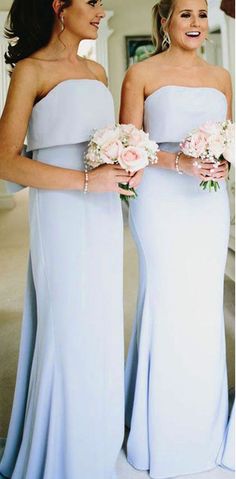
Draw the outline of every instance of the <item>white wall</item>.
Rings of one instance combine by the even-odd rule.
[[[1,0],[0,10],[8,10],[10,8],[12,1],[10,0]]]
[[[130,35],[147,35],[151,33],[151,10],[156,0],[105,0],[104,3],[105,8],[114,11],[114,15],[110,22],[110,26],[114,31],[114,32],[109,41],[109,75],[110,87],[114,97],[116,109],[118,112],[119,106],[121,85],[126,71],[126,63],[125,36]]]

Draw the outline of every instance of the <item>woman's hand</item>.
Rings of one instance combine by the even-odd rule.
[[[144,172],[144,169],[142,169],[134,173],[129,182],[129,186],[135,189],[140,185]]]
[[[107,192],[115,192],[124,195],[129,196],[133,196],[133,193],[130,191],[122,189],[119,185],[121,183],[128,184],[132,176],[132,175],[118,165],[102,165],[90,171],[89,170],[88,188],[88,192],[94,192],[98,193]]]
[[[214,163],[208,162],[203,162],[200,158],[196,159],[192,157],[187,156],[182,153],[179,159],[179,167],[182,172],[190,176],[194,176],[198,177],[202,181],[214,180],[216,181],[223,180],[227,178],[229,169],[227,161],[221,161],[218,167]]]
[[[212,180],[218,181],[227,179],[229,174],[229,163],[225,160],[223,161],[221,161],[218,167],[214,169],[214,171],[212,174]]]

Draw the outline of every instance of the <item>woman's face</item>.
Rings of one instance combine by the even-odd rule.
[[[105,12],[103,8],[101,0],[72,0],[72,4],[68,7],[63,10],[62,14],[64,17],[65,30],[71,33],[80,39],[97,39],[99,26],[101,19],[105,17]]]
[[[193,50],[198,49],[206,38],[208,33],[208,10],[206,0],[176,0],[174,9],[168,29],[172,45],[181,47],[186,50]]]

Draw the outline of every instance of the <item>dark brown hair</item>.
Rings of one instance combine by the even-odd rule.
[[[27,57],[41,48],[47,45],[51,37],[55,20],[55,13],[52,7],[52,0],[14,0],[8,15],[8,25],[5,29],[5,35],[8,40],[10,40],[7,53],[5,53],[5,62],[13,68],[17,62]],[[61,7],[58,14],[58,18],[63,10],[71,5],[72,0],[61,0]]]

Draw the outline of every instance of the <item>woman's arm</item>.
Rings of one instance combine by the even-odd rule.
[[[27,186],[44,189],[59,190],[84,190],[85,178],[84,172],[47,165],[39,161],[35,161],[21,155],[22,148],[27,131],[29,121],[35,101],[40,95],[42,90],[42,85],[40,81],[40,73],[29,58],[18,63],[13,72],[6,103],[0,122],[0,178],[6,180]],[[126,183],[130,180],[130,175],[118,166],[109,165],[105,165],[95,169],[89,173],[88,191],[97,192],[102,192],[111,191],[124,194],[130,197],[131,193],[120,188],[118,183]]]
[[[49,189],[83,189],[84,179],[84,174],[80,172],[47,165],[20,155],[22,149],[34,103],[40,92],[40,81],[37,68],[33,66],[31,60],[22,60],[14,69],[4,110],[0,122],[0,178],[11,181],[27,186]]]
[[[145,69],[149,67],[144,61],[143,63],[132,66],[128,71],[123,82],[121,98],[120,119],[120,123],[133,124],[139,129],[143,128],[144,105],[145,97]],[[164,152],[158,152],[158,167],[160,168],[175,169],[175,159],[176,155],[174,153]]]

